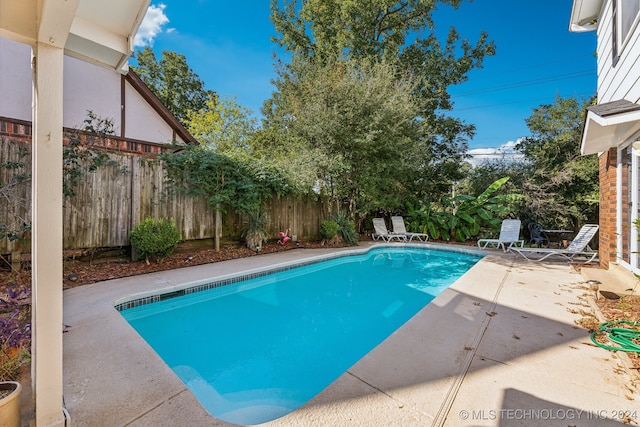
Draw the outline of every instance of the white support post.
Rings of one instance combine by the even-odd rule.
[[[62,325],[63,319],[62,292],[62,213],[63,83],[63,49],[37,42],[33,49],[33,136],[32,159],[32,383],[35,405],[35,425],[39,427],[65,426],[62,397],[63,384]]]

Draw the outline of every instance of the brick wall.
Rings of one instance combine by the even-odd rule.
[[[601,268],[608,269],[609,263],[616,261],[616,218],[617,204],[616,200],[617,194],[616,187],[617,165],[617,149],[613,148],[599,156],[600,205],[599,226],[599,256]]]
[[[11,140],[23,142],[30,142],[32,138],[32,130],[31,123],[29,122],[18,120],[11,120],[0,117],[0,135],[10,137]]]

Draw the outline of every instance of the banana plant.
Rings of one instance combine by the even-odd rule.
[[[488,227],[495,231],[499,229],[503,217],[507,216],[512,210],[510,203],[524,198],[521,194],[494,195],[494,193],[508,181],[509,177],[505,177],[495,181],[477,197],[468,195],[459,195],[452,198],[444,197],[437,203],[418,208],[408,205],[408,216],[410,224],[415,228],[423,228],[429,234],[432,239],[442,239],[448,241],[453,238],[462,242],[478,235],[483,227]]]

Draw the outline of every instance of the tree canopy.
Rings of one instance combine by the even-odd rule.
[[[196,111],[190,111],[187,118],[189,132],[197,139],[200,144],[221,154],[241,155],[247,152],[251,140],[257,129],[256,119],[251,117],[251,111],[237,103],[236,98],[224,98],[220,99],[210,98],[206,103],[206,108]]]
[[[527,201],[526,205],[529,211],[524,214],[540,222],[551,222],[558,226],[577,228],[588,219],[592,221],[596,219],[599,186],[598,175],[598,161],[596,156],[581,156],[580,149],[583,125],[587,107],[593,104],[594,99],[580,100],[574,97],[564,98],[558,96],[553,104],[545,104],[538,107],[526,121],[532,136],[523,139],[517,144],[517,149],[524,154],[528,162],[523,187]]]
[[[148,46],[136,52],[135,58],[138,65],[130,67],[173,114],[185,125],[190,113],[209,108],[206,103],[217,98],[215,91],[205,89],[204,83],[199,77],[188,65],[184,55],[169,51],[163,51],[159,62],[152,49]]]
[[[417,105],[412,96],[412,79],[394,80],[395,68],[384,64],[358,64],[354,61],[347,62],[337,61],[326,65],[305,61],[293,63],[276,83],[278,89],[277,100],[269,104],[270,110],[265,110],[267,123],[288,135],[287,139],[297,141],[301,153],[315,159],[317,184],[322,192],[339,201],[349,203],[352,211],[369,209],[373,206],[393,204],[397,206],[398,200],[393,200],[407,181],[407,168],[417,169],[415,155],[420,155],[418,148],[423,137],[422,124],[415,120]]]
[[[278,33],[273,39],[293,57],[327,59],[366,60],[391,63],[397,66],[399,73],[413,75],[417,84],[415,90],[421,101],[421,115],[425,120],[444,118],[436,114],[436,110],[450,110],[452,106],[447,90],[449,86],[466,81],[468,71],[482,66],[485,55],[495,55],[495,44],[488,40],[488,35],[482,31],[475,45],[466,39],[461,39],[455,28],[451,27],[444,43],[436,35],[432,13],[437,5],[457,7],[462,0],[331,0],[271,0],[272,20]],[[473,127],[465,126],[459,121],[449,119],[438,128],[440,135],[449,142],[454,142],[456,134],[473,132]]]
[[[315,150],[320,182],[330,183],[330,188],[363,210],[378,209],[390,211],[397,208],[403,198],[425,196],[426,188],[432,194],[447,190],[452,180],[461,179],[459,167],[466,151],[466,138],[473,134],[473,126],[445,114],[453,106],[446,88],[465,81],[470,70],[481,66],[485,56],[494,54],[494,45],[483,32],[475,44],[461,38],[453,27],[444,43],[435,35],[432,14],[437,2],[421,0],[343,0],[271,0],[272,20],[279,34],[274,39],[291,57],[290,63],[279,63],[276,91],[263,108],[266,128],[276,128],[276,138]],[[438,3],[457,7],[461,0],[446,0]]]
[[[460,190],[473,194],[487,183],[500,177],[507,176],[511,178],[504,188],[505,191],[521,193],[524,197],[523,203],[515,208],[518,216],[525,222],[539,222],[550,228],[566,228],[577,229],[587,221],[597,221],[598,197],[599,188],[597,156],[582,156],[579,151],[586,108],[593,103],[592,99],[581,100],[574,97],[565,98],[556,97],[554,103],[541,105],[534,109],[530,117],[526,119],[531,135],[520,140],[516,145],[516,150],[524,155],[523,160],[515,161],[509,158],[484,162],[480,166],[470,169],[467,176],[460,186]]]

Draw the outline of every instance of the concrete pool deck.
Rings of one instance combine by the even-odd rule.
[[[546,426],[623,426],[621,415],[630,415],[630,420],[640,425],[640,395],[633,385],[638,380],[621,367],[623,358],[591,344],[587,331],[574,324],[589,309],[585,296],[593,294],[580,275],[572,272],[566,262],[536,264],[513,255],[491,250],[477,265],[308,403],[286,416],[262,426]],[[64,400],[73,426],[230,426],[208,415],[190,391],[114,309],[114,302],[129,295],[153,291],[203,279],[212,278],[334,252],[330,249],[301,249],[102,282],[64,291]]]

